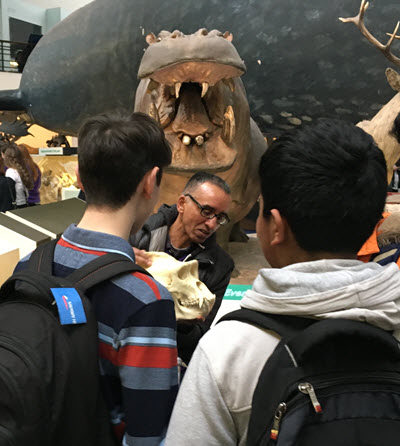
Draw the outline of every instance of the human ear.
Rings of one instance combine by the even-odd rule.
[[[271,223],[271,228],[272,234],[271,241],[271,245],[278,245],[283,243],[287,238],[288,233],[287,232],[287,222],[285,218],[281,215],[279,210],[275,209],[270,209],[271,217],[270,215]]]
[[[184,209],[184,207],[186,200],[184,195],[180,195],[177,202],[177,209],[179,213],[183,213]]]
[[[152,170],[148,171],[143,178],[142,182],[143,186],[142,189],[144,198],[148,199],[152,198],[154,193],[157,189],[157,174],[159,170],[159,167],[155,166]]]
[[[81,181],[79,170],[79,166],[77,165],[76,164],[75,171],[76,176],[77,180],[77,183],[79,187],[83,192],[84,190],[84,189],[83,185]]]

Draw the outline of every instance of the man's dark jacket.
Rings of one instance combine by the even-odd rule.
[[[187,260],[197,260],[199,265],[199,278],[216,297],[215,303],[210,313],[204,321],[188,325],[184,323],[178,323],[177,341],[178,347],[178,354],[186,364],[190,359],[199,340],[210,327],[213,320],[221,304],[226,288],[229,283],[234,264],[233,260],[223,249],[219,247],[216,241],[216,234],[214,233],[201,245],[197,243]],[[130,241],[133,246],[148,251],[164,251],[169,228],[176,220],[178,213],[176,205],[170,206],[165,204],[160,207],[159,211],[148,219],[143,227],[136,235],[132,236]]]

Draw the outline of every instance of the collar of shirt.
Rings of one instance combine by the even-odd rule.
[[[106,252],[115,253],[124,255],[134,261],[134,255],[132,247],[127,241],[120,237],[106,233],[88,230],[79,228],[74,224],[68,227],[62,236],[64,240],[82,249]]]
[[[169,233],[167,236],[164,252],[165,252],[170,255],[176,259],[180,261],[182,261],[193,251],[194,245],[192,244],[187,248],[181,249],[175,248],[172,244],[169,237]]]

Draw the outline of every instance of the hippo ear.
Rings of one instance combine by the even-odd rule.
[[[230,42],[234,41],[233,40],[233,34],[228,31],[226,31],[223,36],[224,38]]]
[[[156,37],[154,33],[151,33],[146,36],[146,43],[147,41],[148,45],[150,45],[156,42]]]

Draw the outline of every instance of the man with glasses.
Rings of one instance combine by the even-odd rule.
[[[217,245],[215,231],[221,226],[230,222],[227,214],[231,201],[231,193],[228,184],[218,176],[204,172],[198,172],[190,178],[178,200],[176,205],[170,206],[165,204],[160,207],[159,211],[148,219],[141,231],[131,238],[131,243],[135,248],[136,261],[144,266],[149,266],[150,262],[145,251],[153,251],[164,252],[181,261],[197,260],[199,265],[199,278],[216,296],[215,303],[211,312],[204,321],[178,322],[178,355],[184,362],[188,363],[199,340],[209,328],[221,304],[226,288],[229,283],[234,264],[230,256]]]

